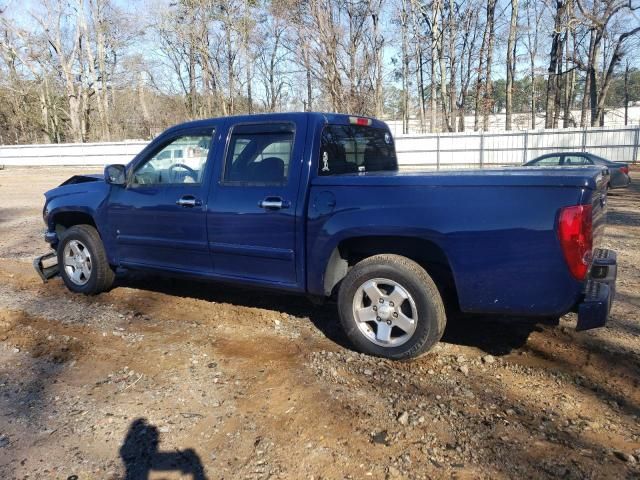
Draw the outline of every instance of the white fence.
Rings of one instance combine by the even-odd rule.
[[[588,151],[612,160],[631,162],[638,161],[640,137],[640,127],[623,127],[619,128],[545,130],[506,132],[473,132],[400,136],[396,137],[396,148],[401,168],[412,170],[491,167],[507,165],[518,165],[539,155],[556,151]],[[103,166],[108,164],[129,162],[148,142],[142,141],[128,141],[107,143],[0,146],[0,165],[13,166],[38,166],[71,165]]]
[[[11,166],[61,166],[66,165],[89,166],[127,163],[147,145],[147,141],[127,141],[123,142],[72,144],[7,145],[0,147],[0,165]]]
[[[638,162],[640,135],[640,127],[622,128],[570,129],[506,132],[472,132],[402,136],[396,138],[396,148],[401,166],[407,169],[417,170],[426,168],[437,169],[493,167],[507,165],[518,165],[546,153],[567,151],[588,151],[613,161]]]

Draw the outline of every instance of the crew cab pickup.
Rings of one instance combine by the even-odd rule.
[[[78,175],[47,192],[44,209],[45,239],[55,251],[33,262],[44,280],[59,273],[69,290],[92,295],[111,288],[116,271],[142,270],[159,274],[232,283],[251,288],[264,288],[302,294],[317,299],[335,299],[345,333],[359,351],[395,359],[414,357],[429,350],[441,338],[446,324],[445,304],[463,312],[507,316],[558,317],[570,311],[577,311],[577,330],[599,327],[606,323],[615,289],[616,252],[599,248],[605,223],[607,171],[604,167],[564,168],[515,168],[488,170],[410,173],[399,172],[393,137],[385,123],[375,119],[336,114],[293,113],[227,117],[190,122],[170,128],[150,143],[127,165],[109,165],[101,175]]]

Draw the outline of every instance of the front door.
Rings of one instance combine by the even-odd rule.
[[[212,268],[207,239],[206,222],[206,203],[208,158],[211,145],[212,129],[181,131],[163,141],[145,158],[135,164],[125,188],[113,187],[110,197],[108,210],[109,220],[117,245],[120,262],[124,265],[154,267],[188,273],[210,273]]]
[[[211,191],[208,214],[208,225],[210,246],[215,274],[230,278],[251,280],[261,283],[293,286],[297,283],[296,266],[296,200],[306,132],[304,122],[298,122],[299,132],[291,122],[271,122],[256,124],[237,124],[230,127],[220,181]]]

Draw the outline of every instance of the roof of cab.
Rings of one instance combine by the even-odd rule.
[[[266,113],[250,114],[211,118],[186,122],[170,127],[166,132],[188,128],[206,128],[221,122],[231,121],[233,123],[274,122],[285,121],[290,121],[295,122],[304,119],[320,124],[333,124],[350,125],[350,117],[358,117],[371,119],[371,125],[372,127],[389,129],[386,123],[372,117],[334,113],[312,112],[291,112],[289,113]]]

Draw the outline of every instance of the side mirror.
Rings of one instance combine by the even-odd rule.
[[[105,183],[113,185],[125,185],[126,181],[126,167],[123,165],[116,164],[114,165],[109,165],[105,167],[104,173]]]

